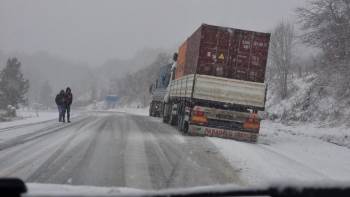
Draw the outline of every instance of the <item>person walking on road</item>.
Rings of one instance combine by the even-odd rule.
[[[64,90],[61,90],[59,94],[56,95],[55,101],[57,105],[59,113],[59,122],[65,122],[65,94]]]
[[[70,107],[72,103],[73,99],[73,95],[71,91],[70,87],[68,87],[66,88],[65,97],[65,110],[67,113],[67,122],[70,122]]]

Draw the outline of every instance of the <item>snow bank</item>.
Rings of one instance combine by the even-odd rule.
[[[313,124],[298,126],[286,126],[282,124],[269,121],[263,121],[259,139],[257,143],[253,144],[218,138],[207,138],[216,145],[221,152],[228,160],[232,166],[240,171],[241,176],[247,185],[259,185],[268,183],[285,182],[305,182],[324,181],[328,182],[339,181],[350,181],[350,157],[349,140],[339,140],[344,136],[350,135],[350,130],[345,128],[341,129],[333,128],[334,129],[320,128]]]
[[[18,110],[17,113],[17,117],[13,119],[10,121],[4,122],[0,122],[0,129],[22,125],[32,124],[44,122],[49,121],[58,121],[58,112],[53,110],[54,111],[40,111],[22,110]],[[78,116],[82,114],[82,111],[72,110],[71,113],[71,118],[77,117]]]
[[[45,121],[58,119],[58,112],[54,111],[48,111],[40,112],[42,111],[37,112],[33,111],[24,111],[18,110],[17,113],[17,118],[13,119],[12,121],[4,122],[0,122],[0,128],[5,128],[14,126],[18,125],[36,123]]]
[[[267,111],[270,115],[270,119],[272,115],[276,118],[283,119],[303,120],[302,114],[303,110],[299,110],[300,106],[302,109],[304,104],[305,106],[309,95],[309,93],[315,80],[315,76],[312,75],[304,78],[294,79],[289,81],[288,86],[288,98],[281,100],[277,92],[279,87],[276,86],[276,84],[273,84],[269,87],[268,92],[266,106]]]
[[[316,75],[312,74],[301,78],[297,78],[289,79],[288,84],[288,97],[283,100],[281,100],[278,94],[278,84],[272,84],[269,86],[266,105],[266,110],[269,114],[269,119],[275,119],[290,123],[294,121],[321,121],[336,124],[347,123],[349,127],[348,121],[350,117],[350,102],[349,97],[339,96],[339,92],[336,87],[332,87],[331,85],[322,83]]]
[[[299,136],[311,138],[314,138],[340,146],[346,147],[350,149],[350,128],[345,125],[343,125],[332,127],[333,125],[329,123],[318,122],[308,123],[301,123],[297,124],[295,123],[288,126],[280,123],[276,123],[271,121],[264,121],[264,125],[269,125],[277,128],[278,132],[289,134],[295,136]],[[268,135],[265,136],[268,137]]]

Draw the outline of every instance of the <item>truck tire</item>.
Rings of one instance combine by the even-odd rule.
[[[177,129],[182,132],[183,131],[184,117],[183,103],[180,103],[178,106],[178,118]]]
[[[184,134],[188,134],[189,126],[188,122],[186,121],[185,120],[183,131]]]
[[[161,107],[161,109],[159,111],[159,117],[162,118],[163,118],[164,114],[164,105],[162,102]]]
[[[170,120],[169,121],[170,125],[174,126],[178,125],[177,124],[178,119],[177,121],[178,117],[178,116],[171,114],[170,116]]]
[[[154,114],[153,110],[154,112],[153,107],[153,100],[150,104],[149,112],[149,116],[153,117],[154,115]]]
[[[183,102],[180,106],[180,108],[178,116],[178,130],[184,133],[184,134],[188,132],[188,124],[186,120],[185,119],[185,105]]]
[[[188,127],[189,129],[188,124],[188,122],[184,120],[183,121],[181,128],[181,132],[184,134],[187,134],[188,132]]]
[[[175,114],[173,114],[174,103],[170,103],[172,104],[168,105],[169,109],[168,107],[169,120],[169,124],[173,126],[176,126],[178,122],[178,117],[177,113]]]
[[[163,123],[169,123],[169,117],[167,113],[167,107],[165,103],[164,105],[163,111],[163,115],[162,119]]]
[[[186,122],[184,119],[184,113],[183,115],[179,115],[178,118],[178,129],[180,132],[184,132],[185,134],[186,130],[185,128]]]
[[[181,114],[178,115],[178,120],[177,127],[178,131],[182,132],[183,123],[181,122],[183,122],[183,118]]]

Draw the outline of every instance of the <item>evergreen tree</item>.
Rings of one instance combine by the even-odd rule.
[[[7,108],[8,105],[11,105],[17,108],[20,103],[24,104],[26,100],[25,95],[29,88],[29,81],[23,78],[23,75],[20,70],[21,64],[17,59],[18,58],[9,58],[6,66],[0,73],[0,90],[1,94],[0,101],[0,108],[3,109]]]

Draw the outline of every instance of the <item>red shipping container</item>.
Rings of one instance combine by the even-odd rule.
[[[178,78],[182,76],[195,73],[235,79],[251,81],[263,83],[265,79],[265,72],[270,38],[270,34],[231,28],[215,26],[203,24],[193,33],[179,49],[179,58],[177,65],[175,78]]]

